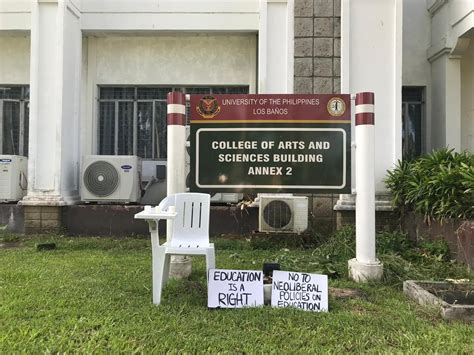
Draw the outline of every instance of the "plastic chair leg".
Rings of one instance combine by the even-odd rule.
[[[214,249],[208,249],[206,252],[206,259],[207,277],[208,275],[209,270],[215,268],[215,253]]]
[[[153,252],[153,259],[152,263],[153,268],[152,273],[153,280],[152,284],[153,288],[153,304],[159,305],[161,301],[161,295],[163,287],[163,277],[165,265],[165,250],[162,248],[157,248],[156,252]]]
[[[162,289],[165,287],[168,281],[169,277],[170,268],[171,258],[171,254],[165,254],[164,257],[164,264],[162,280]]]

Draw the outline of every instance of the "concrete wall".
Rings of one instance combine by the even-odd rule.
[[[208,0],[202,1],[194,0],[124,0],[120,1],[106,0],[81,0],[80,8],[83,15],[82,28],[86,31],[156,31],[164,30],[169,31],[189,30],[208,31],[236,30],[245,31],[256,29],[261,21],[261,8],[266,6],[267,1],[251,0]]]
[[[462,94],[461,99],[461,149],[465,149],[474,152],[474,35],[470,41],[469,49],[464,54],[461,61],[461,90]]]
[[[436,11],[437,12],[432,13],[431,24],[431,45],[437,45],[446,40],[446,35],[449,29],[449,5],[444,5]]]
[[[425,92],[424,133],[424,146],[421,148],[428,153],[431,149],[431,134],[427,133],[431,131],[431,75],[430,64],[427,59],[426,52],[430,46],[431,40],[431,29],[430,16],[427,10],[425,2],[417,0],[403,0],[403,46],[402,69],[402,86],[410,86],[425,87]]]
[[[403,85],[408,86],[425,86],[429,84],[430,80],[430,76],[429,63],[426,57],[426,52],[430,45],[431,40],[430,21],[430,17],[426,8],[426,4],[422,1],[416,0],[404,0],[403,5],[403,57],[402,61]]]
[[[30,72],[30,40],[29,35],[21,34],[11,35],[0,36],[0,84],[29,84]]]
[[[251,91],[255,93],[256,63],[256,35],[220,35],[199,34],[195,35],[158,36],[150,37],[115,37],[95,38],[97,84],[135,84],[139,85],[148,84],[171,85],[187,84],[220,85],[224,83],[232,85],[239,85],[246,84],[251,86]]]
[[[431,130],[432,148],[440,148],[448,146],[459,151],[463,149],[472,149],[472,143],[470,143],[472,132],[472,108],[471,104],[473,95],[472,86],[472,70],[471,66],[472,60],[471,50],[467,50],[470,41],[474,40],[474,2],[467,0],[461,0],[439,1],[429,0],[427,6],[431,19],[431,42],[427,52],[427,58],[431,62],[432,90],[432,112],[431,117],[432,125]]]
[[[134,215],[142,210],[142,206],[112,205],[76,205],[63,208],[62,215],[62,224],[69,235],[117,236],[145,235],[149,235],[148,225],[145,221],[132,219]],[[258,229],[258,208],[252,208],[242,211],[240,207],[220,206],[212,206],[210,213],[210,236],[218,236],[223,234],[240,235],[248,235],[253,231]],[[166,222],[162,220],[159,224],[160,235],[164,235]],[[0,209],[0,223],[2,215],[2,209]],[[49,223],[42,219],[41,223]]]
[[[449,23],[451,27],[450,32],[450,36],[454,40],[463,35],[474,28],[474,2],[471,0],[449,0]]]
[[[26,31],[30,30],[31,26],[31,10],[33,1],[29,0],[0,0],[0,31],[5,32],[10,31],[15,32],[22,31]]]

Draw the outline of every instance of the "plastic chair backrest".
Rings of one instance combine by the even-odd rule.
[[[160,210],[164,211],[168,211],[169,207],[171,206],[175,206],[175,195],[170,195],[163,199],[159,204],[159,206]]]
[[[174,204],[177,215],[173,223],[173,230],[170,242],[171,246],[190,247],[205,247],[209,245],[209,230],[210,208],[210,195],[199,193],[180,193],[174,195]]]

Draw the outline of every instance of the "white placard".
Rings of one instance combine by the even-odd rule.
[[[251,270],[237,270],[209,269],[208,288],[208,308],[237,308],[263,306],[263,272]]]
[[[328,280],[327,275],[312,274],[292,272],[274,270],[273,273],[272,288],[271,303],[272,307],[294,307],[309,311],[321,312],[322,311],[328,312]]]

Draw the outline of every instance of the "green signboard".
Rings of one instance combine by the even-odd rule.
[[[191,95],[191,191],[240,192],[244,191],[267,192],[307,192],[350,193],[350,99],[348,95],[217,95],[213,96]]]

